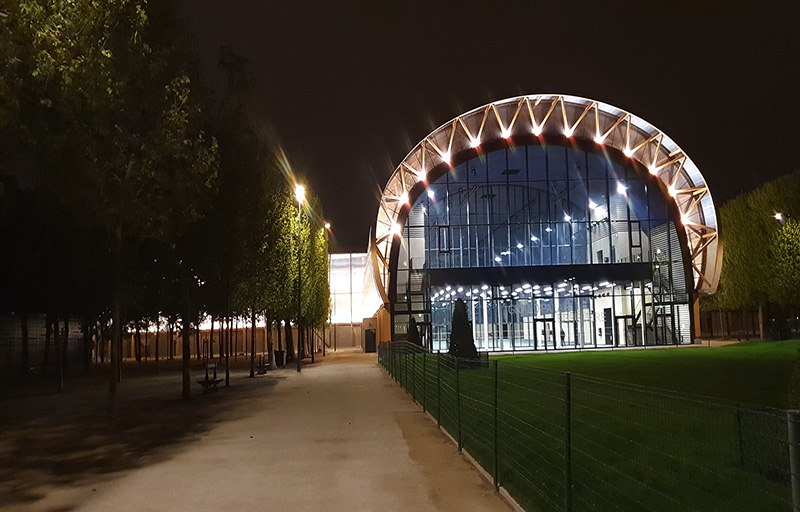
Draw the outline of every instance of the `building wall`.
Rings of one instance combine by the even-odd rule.
[[[692,336],[686,268],[676,220],[657,179],[622,156],[559,145],[533,145],[504,148],[458,163],[430,183],[414,202],[403,227],[397,259],[392,269],[393,287],[389,293],[394,304],[393,339],[405,339],[409,318],[413,315],[434,350],[447,348],[453,304],[457,298],[466,301],[476,338],[483,349],[511,350],[521,345],[537,347],[535,332],[544,335],[555,347],[689,343]]]

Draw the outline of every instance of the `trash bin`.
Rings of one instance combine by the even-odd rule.
[[[367,329],[365,332],[365,344],[364,351],[367,353],[376,353],[376,329]]]
[[[277,367],[283,368],[286,366],[286,362],[287,354],[286,350],[274,350],[275,358],[275,363]]]

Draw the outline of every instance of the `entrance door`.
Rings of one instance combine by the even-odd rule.
[[[555,323],[554,319],[533,319],[534,335],[534,347],[537,351],[542,348],[545,350],[556,348],[555,341]]]
[[[617,346],[636,346],[635,320],[632,316],[617,316]]]

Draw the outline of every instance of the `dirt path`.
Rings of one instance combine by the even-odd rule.
[[[129,468],[117,468],[111,477],[95,475],[70,482],[43,482],[29,493],[32,498],[11,508],[22,510],[148,511],[165,510],[288,510],[363,511],[380,510],[506,511],[511,510],[436,426],[377,365],[375,355],[341,351],[298,373],[284,369],[256,379],[244,379],[244,372],[236,375],[232,387],[209,397],[197,396],[192,407],[203,412],[195,414],[196,424],[178,423],[192,435],[177,437],[169,434],[170,424],[161,425],[173,442],[152,449]],[[125,446],[116,450],[125,458]],[[218,414],[207,415],[208,410],[218,409]]]

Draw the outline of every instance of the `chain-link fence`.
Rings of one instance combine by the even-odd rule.
[[[502,486],[527,510],[694,511],[792,511],[792,478],[790,450],[797,450],[795,429],[800,434],[800,422],[783,410],[755,409],[605,380],[540,369],[495,359],[463,360],[444,354],[432,354],[408,342],[381,343],[378,361],[439,424],[494,478],[495,486]]]

